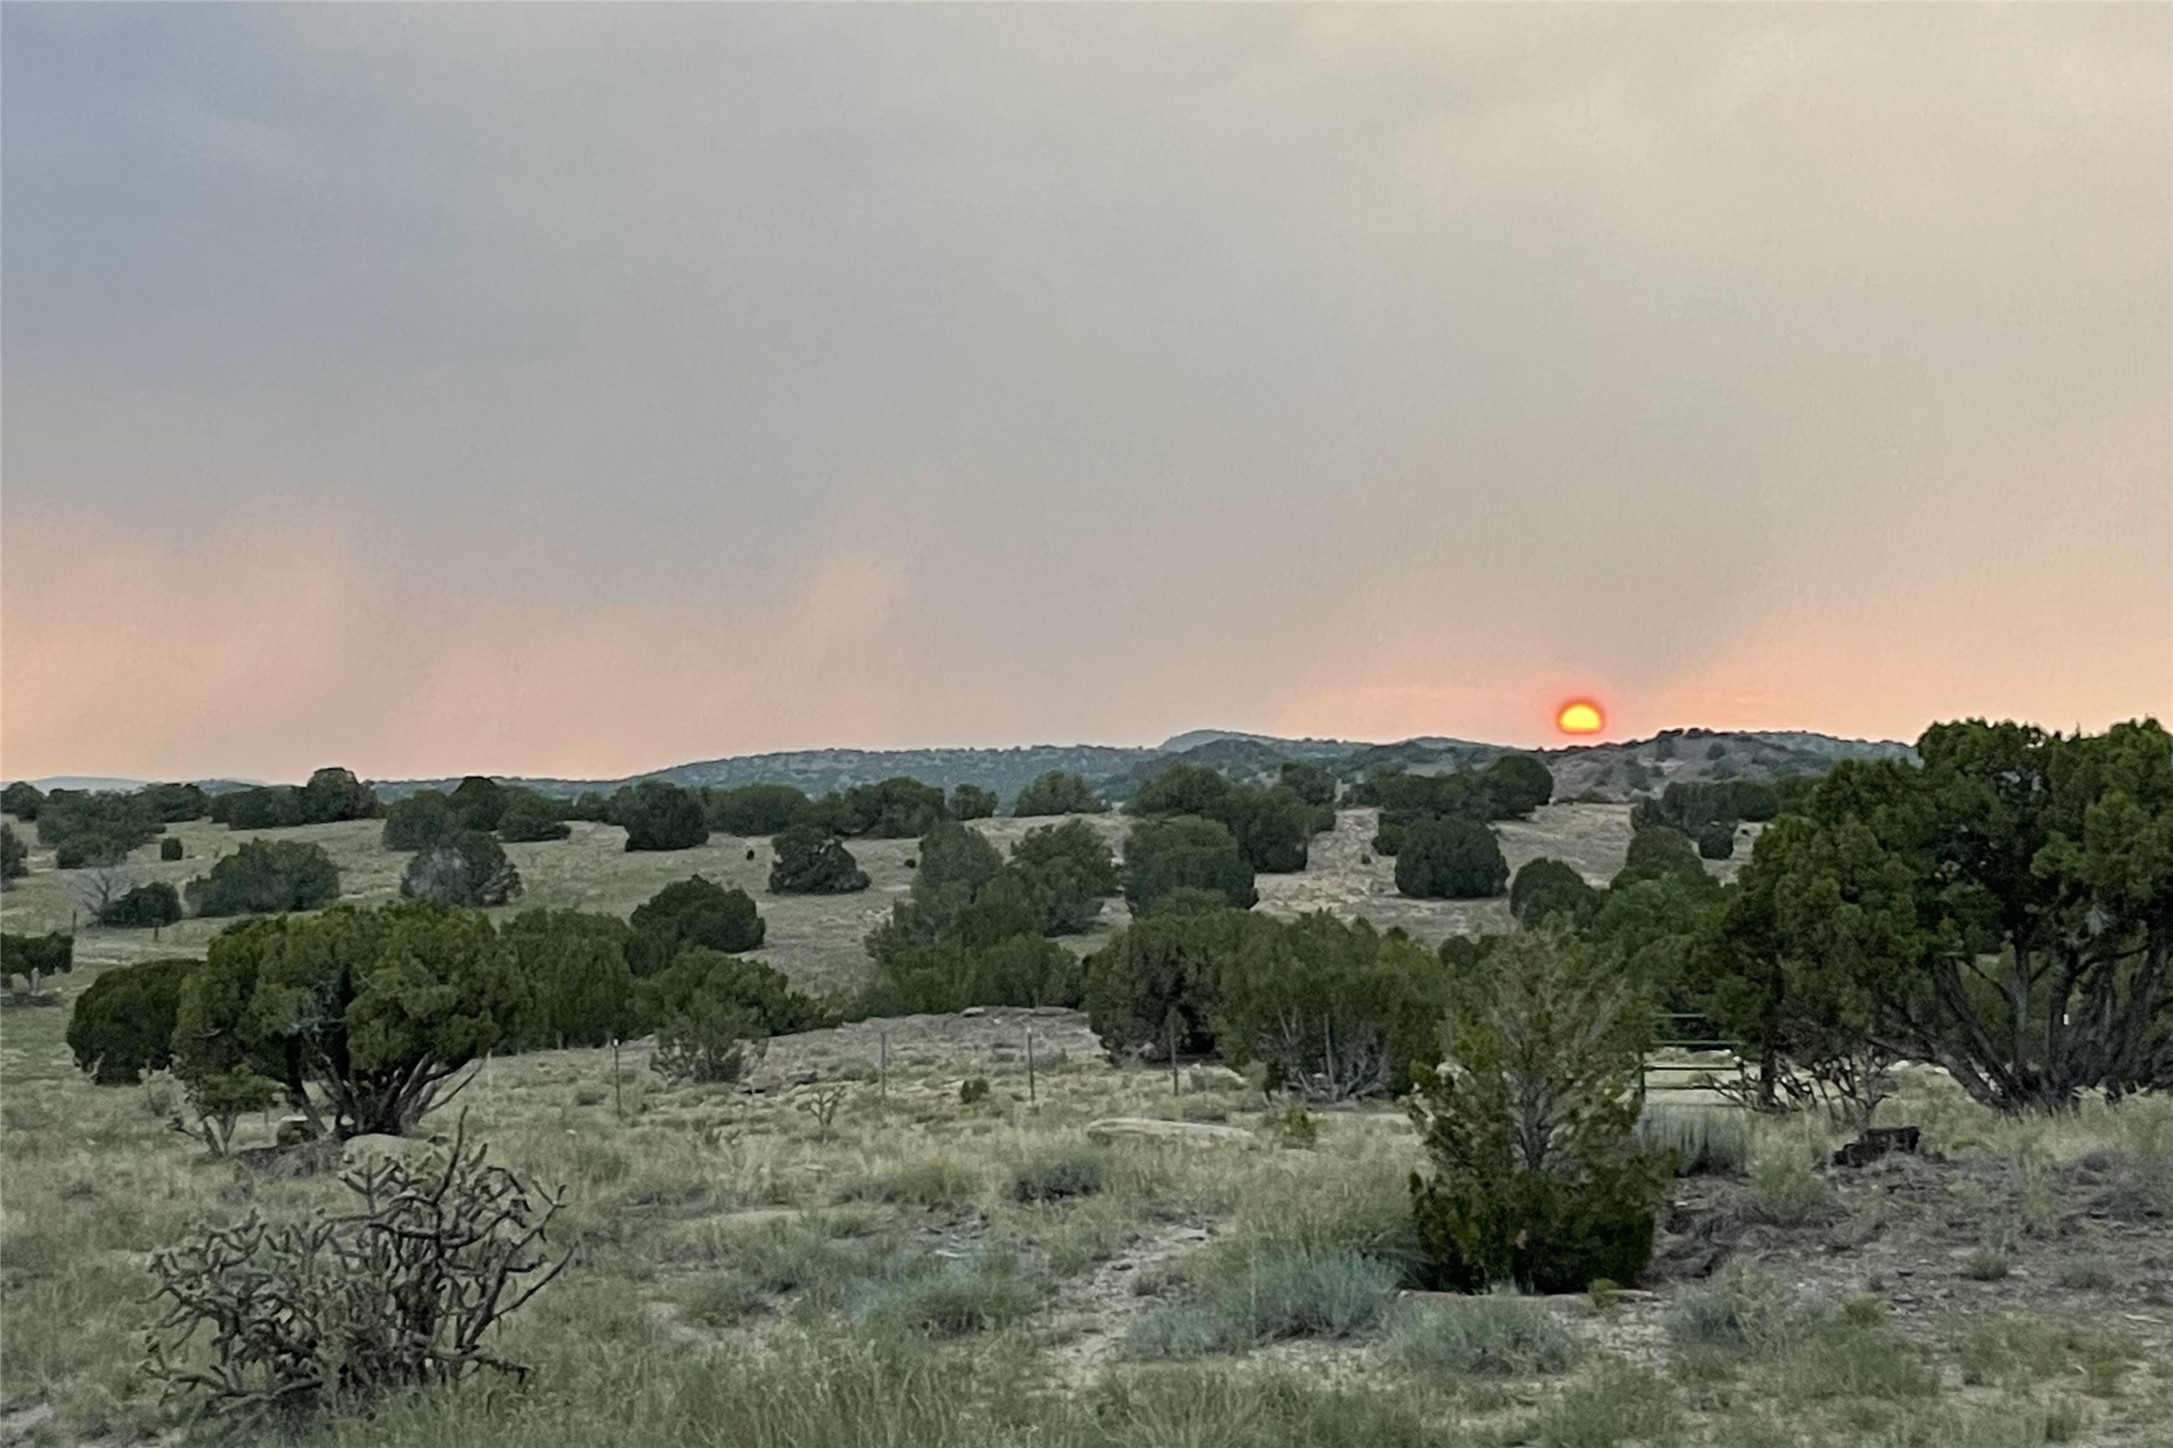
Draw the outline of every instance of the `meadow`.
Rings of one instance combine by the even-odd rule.
[[[428,1130],[451,1131],[456,1111],[497,1161],[564,1189],[567,1270],[506,1328],[496,1351],[534,1368],[528,1387],[485,1383],[404,1397],[294,1430],[300,1442],[333,1444],[1183,1445],[1997,1444],[2173,1444],[2173,1102],[2148,1098],[2051,1117],[2003,1118],[1971,1103],[1935,1072],[1912,1072],[1878,1119],[1924,1127],[1923,1152],[1848,1171],[1826,1164],[1837,1135],[1820,1117],[1753,1118],[1700,1092],[1655,1092],[1642,1128],[1711,1168],[1673,1184],[1647,1280],[1577,1296],[1450,1298],[1406,1289],[1414,1244],[1406,1183],[1422,1158],[1406,1118],[1386,1103],[1292,1115],[1232,1072],[1109,1062],[1078,1012],[993,1007],[956,1016],[875,1020],[774,1040],[747,1082],[673,1086],[649,1069],[647,1045],[497,1058]],[[83,928],[75,967],[44,1000],[0,1004],[0,1442],[59,1444],[209,1440],[211,1427],[177,1422],[142,1371],[152,1250],[253,1209],[286,1220],[343,1202],[337,1172],[267,1151],[274,1122],[252,1117],[223,1161],[169,1128],[171,1083],[93,1088],[62,1044],[68,1002],[111,963],[198,950],[220,922],[190,920],[161,933]],[[772,898],[760,843],[728,838],[669,854],[624,854],[615,827],[577,823],[570,841],[507,847],[528,886],[520,903],[626,912],[666,882],[698,872],[754,892],[770,925],[761,958],[813,990],[850,986],[866,968],[859,940],[908,889],[914,841],[853,841],[874,886],[860,896]],[[1402,901],[1367,850],[1369,812],[1346,811],[1302,875],[1260,877],[1263,911],[1336,908],[1431,939],[1509,923],[1502,904]],[[1500,831],[1510,863],[1549,853],[1604,881],[1630,838],[1625,806],[1554,805]],[[364,821],[264,833],[325,843],[355,901],[393,899],[401,864]],[[68,874],[35,855],[33,873],[0,899],[10,931],[64,927],[78,899]],[[202,821],[174,826],[187,858],[131,861],[133,878],[185,880],[244,837]],[[1232,1129],[1199,1139],[1138,1137],[1096,1123],[1140,1117]],[[1091,950],[1124,920],[1114,901],[1078,948]],[[1001,844],[1029,822],[980,821]]]

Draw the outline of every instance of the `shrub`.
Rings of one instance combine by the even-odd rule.
[[[508,800],[498,819],[497,830],[500,839],[508,843],[525,842],[545,842],[567,839],[571,833],[571,826],[560,815],[561,805],[530,790],[507,791]]]
[[[1278,783],[1295,794],[1309,806],[1333,808],[1337,798],[1338,782],[1335,773],[1326,765],[1312,761],[1285,761],[1279,766]]]
[[[320,1100],[331,1111],[334,1134],[407,1133],[435,1101],[445,1082],[508,1036],[529,1006],[517,959],[481,914],[416,900],[365,911],[340,905],[308,918],[279,917],[242,922],[212,939],[205,965],[184,982],[175,1039],[175,1072],[185,1080],[206,1080],[242,1068],[276,1079],[291,1103],[315,1118]]]
[[[1611,888],[1620,889],[1639,882],[1675,879],[1694,885],[1704,884],[1710,880],[1690,839],[1681,832],[1666,826],[1651,826],[1634,831],[1624,866],[1611,883]]]
[[[952,789],[948,811],[954,820],[965,821],[991,817],[996,814],[999,803],[997,795],[990,790],[971,784],[959,784]]]
[[[1682,1345],[1723,1347],[1776,1355],[1792,1350],[1823,1313],[1823,1305],[1815,1298],[1799,1293],[1769,1271],[1732,1262],[1705,1283],[1687,1287],[1676,1299],[1664,1319],[1669,1338]]]
[[[1418,1232],[1434,1273],[1446,1285],[1465,1291],[1511,1283],[1530,1291],[1577,1291],[1599,1278],[1634,1284],[1650,1258],[1657,1204],[1670,1164],[1638,1151],[1634,1135],[1636,1087],[1647,1009],[1626,983],[1604,971],[1574,942],[1543,931],[1509,937],[1493,952],[1494,980],[1461,988],[1446,1031],[1448,1058],[1437,1070],[1419,1071],[1408,1105],[1437,1174],[1411,1179]]]
[[[1330,1102],[1378,1094],[1409,1080],[1414,1065],[1431,1059],[1437,1025],[1447,1004],[1446,979],[1431,953],[1399,931],[1381,933],[1364,920],[1347,923],[1321,910],[1283,926],[1246,931],[1234,955],[1222,967],[1215,1020],[1217,1051],[1233,1065],[1259,1059],[1268,1066],[1270,1086],[1295,1090],[1308,1100]]]
[[[22,877],[28,873],[28,847],[10,825],[0,825],[0,882],[11,881]],[[162,843],[178,850],[179,840],[169,840]]]
[[[459,815],[446,795],[436,790],[420,790],[395,802],[386,810],[381,839],[384,848],[391,851],[414,851],[426,849],[449,842],[461,828]]]
[[[841,1018],[826,1006],[791,988],[788,979],[776,969],[699,946],[684,948],[669,968],[640,986],[648,1019],[666,1023],[678,1017],[742,1017],[746,1038],[759,1038],[835,1027]]]
[[[137,791],[155,818],[164,823],[178,823],[205,817],[209,809],[209,799],[197,783],[150,783]]]
[[[1013,805],[1012,814],[1017,817],[1102,813],[1108,808],[1079,775],[1062,771],[1049,771],[1036,778],[1021,791]]]
[[[982,946],[952,937],[880,962],[858,1005],[866,1015],[951,1014],[973,1005],[1075,1006],[1080,999],[1081,971],[1077,957],[1056,943],[1033,935],[1012,935]]]
[[[1522,926],[1537,927],[1558,916],[1573,930],[1588,926],[1601,908],[1601,894],[1588,885],[1581,874],[1563,861],[1542,857],[1531,860],[1518,869],[1510,885],[1509,897],[1511,914]]]
[[[164,862],[181,861],[184,857],[184,844],[179,838],[169,837],[160,841],[159,858]]]
[[[10,783],[0,790],[0,811],[26,823],[36,822],[45,799],[43,792],[27,782],[18,780]]]
[[[1763,1135],[1752,1144],[1748,1166],[1749,1190],[1745,1210],[1753,1219],[1780,1226],[1801,1226],[1824,1218],[1833,1206],[1833,1189],[1815,1169],[1813,1152],[1806,1142],[1784,1134]]]
[[[72,933],[56,931],[36,936],[9,932],[0,935],[0,981],[22,977],[27,993],[36,994],[43,979],[72,970],[74,938]]]
[[[422,850],[413,856],[403,874],[400,887],[401,896],[460,906],[491,907],[502,905],[521,893],[523,886],[517,869],[508,858],[496,837],[474,829],[462,829],[447,842]]]
[[[1701,859],[1716,861],[1729,859],[1733,855],[1735,843],[1735,828],[1729,824],[1717,821],[1700,829],[1696,839],[1697,852]]]
[[[1103,898],[1119,892],[1118,871],[1111,851],[1099,832],[1082,820],[1071,819],[1062,824],[1028,830],[1013,847],[1010,867],[1026,888],[1026,892],[1040,913],[1042,934],[1055,935],[1083,933],[1101,912]]]
[[[1414,898],[1480,899],[1500,894],[1509,877],[1508,867],[1491,829],[1481,822],[1458,818],[1423,819],[1407,830],[1396,859],[1395,880],[1399,894]]]
[[[1136,918],[1151,915],[1172,892],[1186,887],[1216,892],[1233,908],[1250,909],[1257,901],[1252,868],[1226,826],[1214,820],[1189,815],[1141,820],[1125,842],[1124,876],[1126,900]]]
[[[96,912],[99,923],[110,926],[148,928],[174,924],[183,918],[181,896],[171,883],[156,882],[138,886],[117,897]]]
[[[484,776],[470,775],[463,778],[450,794],[449,802],[465,830],[496,831],[508,804],[508,792],[494,780]]]
[[[800,825],[778,834],[771,844],[776,857],[768,878],[768,889],[775,894],[839,894],[867,890],[871,879],[835,835],[812,825]]]
[[[193,913],[204,917],[314,910],[330,904],[339,897],[339,871],[321,845],[303,842],[254,840],[214,863],[208,875],[191,879],[183,890]]]
[[[1340,1340],[1355,1337],[1379,1324],[1394,1299],[1395,1270],[1350,1250],[1240,1244],[1216,1253],[1204,1269],[1204,1300],[1195,1304],[1177,1304],[1152,1312],[1138,1324],[1129,1345],[1140,1355],[1184,1355],[1204,1351],[1235,1351],[1262,1343],[1297,1338]]]
[[[209,818],[233,830],[257,830],[295,827],[307,823],[300,791],[292,786],[276,785],[249,788],[215,796],[209,804]]]
[[[949,813],[943,791],[907,777],[896,777],[874,784],[858,785],[831,794],[814,803],[810,815],[812,823],[839,837],[910,838],[924,835]]]
[[[171,1061],[171,1050],[182,983],[201,962],[191,959],[163,959],[110,968],[93,981],[74,1002],[65,1038],[79,1069],[90,1072],[98,1085],[134,1085],[145,1071],[166,1070]]]
[[[327,767],[316,770],[296,794],[302,823],[315,824],[377,817],[382,811],[381,803],[372,789],[348,770],[340,767]]]
[[[727,955],[761,947],[767,928],[752,897],[740,889],[723,887],[701,875],[667,885],[631,913],[627,963],[637,977],[653,976],[669,967],[687,946],[701,946]]]
[[[959,1090],[960,1105],[969,1107],[989,1098],[991,1085],[985,1077],[972,1077],[961,1082]]]
[[[642,1032],[634,981],[625,956],[630,927],[614,916],[573,911],[527,910],[504,924],[500,938],[511,948],[531,994],[516,1033],[523,1047],[599,1046]]]
[[[155,837],[164,829],[146,800],[141,795],[56,789],[45,799],[37,815],[36,830],[38,841],[55,849],[59,868],[115,864]]]
[[[1096,1147],[1076,1147],[1056,1154],[1039,1157],[1022,1165],[1014,1175],[1011,1192],[1014,1201],[1032,1204],[1048,1203],[1098,1193],[1106,1187],[1108,1176],[1107,1155]]]
[[[1549,802],[1553,792],[1553,777],[1545,764],[1532,756],[1510,754],[1497,757],[1478,776],[1490,802],[1490,817],[1496,819],[1526,819],[1536,808]]]
[[[666,851],[697,847],[708,840],[709,829],[701,801],[687,790],[659,781],[645,780],[624,792],[614,805],[614,820],[627,830],[626,851]]]
[[[1551,1311],[1525,1298],[1499,1292],[1410,1308],[1397,1316],[1390,1337],[1390,1351],[1413,1373],[1522,1378],[1561,1373],[1575,1364],[1581,1354],[1578,1339]]]
[[[1181,1055],[1213,1051],[1222,972],[1250,931],[1280,928],[1267,918],[1228,908],[1218,894],[1214,910],[1169,911],[1130,924],[1085,962],[1084,1002],[1091,1026],[1112,1056],[1149,1046],[1166,1047],[1172,1034]]]
[[[711,828],[737,837],[776,835],[807,820],[813,805],[804,792],[789,785],[758,784],[728,789],[709,789],[703,794]]]
[[[172,1393],[195,1398],[215,1413],[283,1420],[401,1390],[453,1385],[486,1368],[524,1382],[528,1369],[487,1352],[494,1328],[552,1280],[568,1258],[550,1259],[545,1233],[562,1206],[562,1197],[485,1161],[486,1149],[458,1134],[441,1161],[421,1166],[386,1158],[341,1178],[361,1204],[354,1212],[276,1227],[254,1213],[237,1226],[212,1229],[196,1244],[154,1253],[152,1267],[163,1317],[152,1332],[148,1372]],[[213,1361],[200,1367],[191,1341],[208,1330]]]

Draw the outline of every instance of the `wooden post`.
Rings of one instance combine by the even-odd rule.
[[[888,1030],[879,1031],[879,1100],[887,1102]]]
[[[1166,1049],[1172,1083],[1173,1097],[1181,1094],[1177,1047],[1177,1030],[1179,1023],[1179,1014],[1174,1007],[1166,1014],[1165,1021]]]
[[[613,1067],[612,1068],[615,1115],[623,1124],[622,1075],[620,1068],[620,1042],[615,1034],[611,1041]]]
[[[1029,1092],[1029,1106],[1037,1104],[1035,1062],[1033,1046],[1033,1034],[1030,1022],[1025,1029],[1025,1050]]]

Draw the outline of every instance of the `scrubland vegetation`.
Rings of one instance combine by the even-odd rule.
[[[1185,765],[1145,780],[1112,812],[1079,779],[1045,775],[1014,801],[895,779],[811,798],[779,785],[554,799],[478,777],[391,803],[334,768],[295,788],[42,796],[13,785],[6,918],[0,1439],[63,1443],[209,1437],[336,1443],[1178,1444],[2153,1443],[2173,1415],[2173,749],[2155,723],[2077,739],[1972,723],[1933,728],[1910,760],[1844,761],[1815,779],[1673,783],[1634,805],[1558,804],[1537,760],[1345,778],[1310,760],[1246,779]],[[414,1318],[416,1271],[436,1283],[549,1283],[503,1319],[467,1309],[523,1296],[464,1287]],[[1844,1168],[1833,1150],[1865,1125],[1917,1127],[1916,1146]],[[301,1307],[268,1313],[249,1272],[268,1272]]]

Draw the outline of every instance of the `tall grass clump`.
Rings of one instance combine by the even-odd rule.
[[[1158,1307],[1136,1322],[1128,1343],[1132,1353],[1144,1357],[1185,1357],[1211,1352],[1235,1352],[1271,1341],[1300,1338],[1347,1341],[1379,1326],[1394,1299],[1395,1268],[1351,1251],[1314,1251],[1290,1246],[1238,1246],[1215,1254],[1203,1273],[1197,1300]]]
[[[1013,1258],[989,1255],[969,1261],[945,1261],[938,1270],[893,1283],[876,1294],[863,1309],[863,1319],[882,1333],[910,1332],[937,1338],[958,1337],[1005,1326],[1038,1310],[1046,1297],[1041,1284],[1021,1274]]]
[[[1677,1105],[1648,1102],[1637,1121],[1636,1139],[1648,1153],[1673,1153],[1676,1176],[1709,1175],[1740,1176],[1750,1164],[1752,1141],[1750,1113],[1736,1106]]]
[[[1528,1299],[1503,1293],[1410,1305],[1397,1314],[1389,1338],[1390,1351],[1412,1374],[1499,1377],[1530,1377],[1559,1373],[1576,1363],[1582,1350],[1578,1339],[1551,1311]]]
[[[1025,1204],[1043,1204],[1100,1193],[1108,1185],[1109,1169],[1107,1156],[1099,1147],[1075,1146],[1053,1153],[1037,1157],[1024,1163],[1014,1175],[1011,1192],[1014,1201]]]
[[[1783,1352],[1801,1339],[1807,1327],[1823,1315],[1826,1306],[1819,1299],[1799,1293],[1769,1271],[1733,1263],[1705,1283],[1682,1292],[1665,1319],[1668,1336],[1680,1346],[1720,1347],[1764,1354]]]
[[[1744,1207],[1747,1217],[1773,1225],[1788,1227],[1806,1225],[1827,1216],[1835,1205],[1832,1187],[1816,1170],[1814,1148],[1801,1138],[1785,1131],[1759,1135],[1752,1145],[1748,1167],[1748,1187]]]

